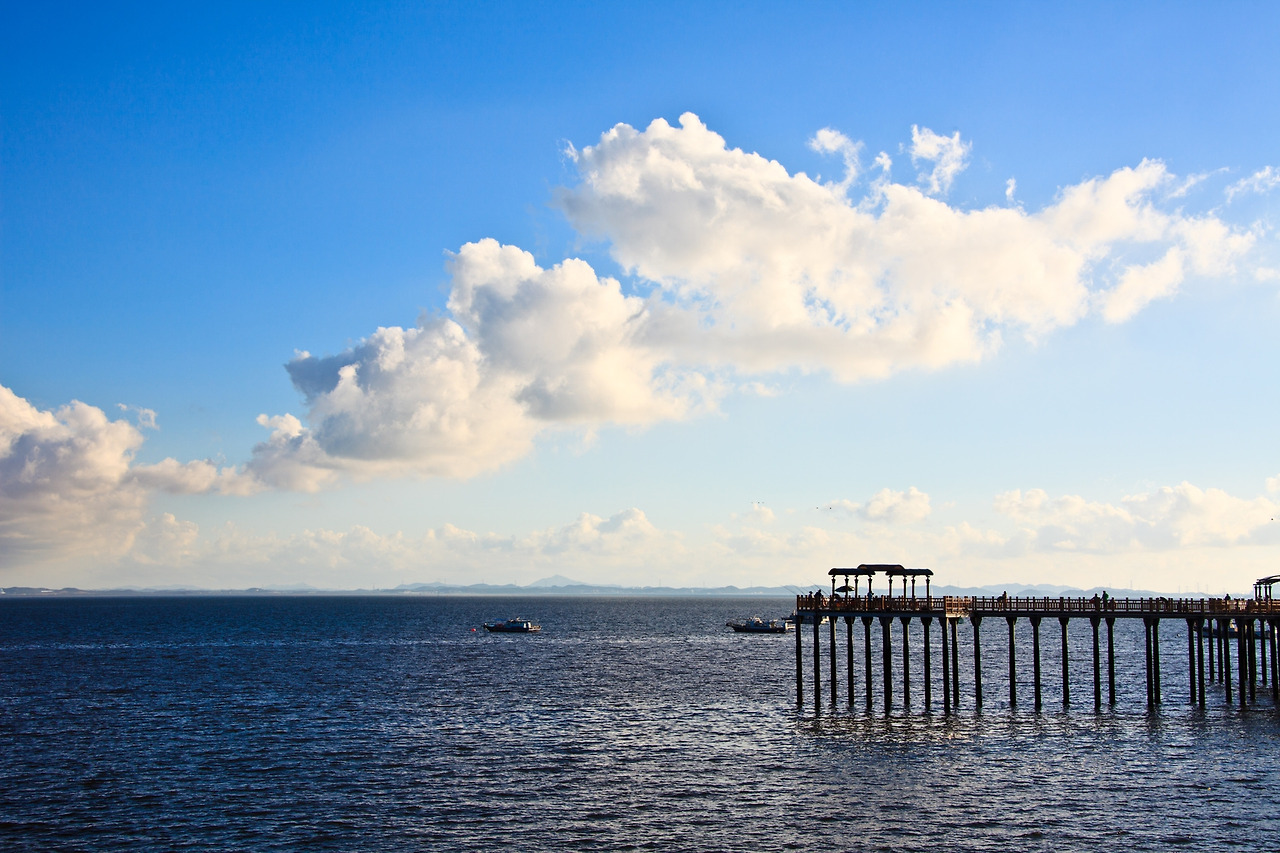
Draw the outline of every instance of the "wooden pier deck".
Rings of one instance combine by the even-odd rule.
[[[1069,627],[1072,620],[1085,620],[1091,631],[1094,710],[1103,708],[1103,646],[1100,629],[1105,626],[1107,704],[1116,705],[1116,651],[1114,628],[1117,618],[1143,620],[1147,707],[1154,709],[1163,703],[1160,623],[1176,619],[1186,623],[1187,702],[1205,708],[1210,685],[1221,685],[1226,704],[1249,708],[1257,703],[1257,686],[1270,686],[1273,707],[1280,711],[1280,600],[1271,599],[1271,589],[1280,576],[1258,580],[1253,599],[1214,598],[1010,597],[933,596],[929,590],[930,570],[883,565],[862,565],[855,569],[831,569],[832,593],[800,595],[796,601],[796,698],[801,708],[805,701],[804,633],[811,622],[813,643],[812,694],[815,711],[822,711],[822,624],[828,625],[830,702],[834,709],[839,703],[837,624],[845,621],[845,678],[848,708],[857,707],[859,689],[867,712],[874,710],[877,689],[872,647],[872,625],[879,622],[881,686],[879,703],[885,713],[911,708],[912,625],[919,622],[924,709],[933,710],[935,683],[942,688],[942,713],[953,714],[961,707],[959,625],[967,624],[971,633],[973,706],[980,711],[983,703],[981,629],[984,621],[1003,620],[1007,631],[1009,704],[1016,707],[1018,682],[1014,627],[1023,619],[1032,628],[1033,705],[1038,712],[1043,707],[1041,623],[1046,619],[1058,621],[1057,660],[1061,662],[1062,706],[1071,704]],[[871,594],[871,581],[878,572],[889,576],[889,594]],[[855,668],[855,625],[862,624],[862,678]],[[894,620],[900,624],[899,664],[902,678],[895,678]],[[935,620],[941,655],[939,677],[934,677],[933,654]],[[924,578],[926,595],[916,596],[916,581]],[[859,594],[860,579],[867,578],[867,594]],[[894,595],[893,580],[902,578],[900,594]],[[841,588],[834,585],[837,577],[845,579]]]

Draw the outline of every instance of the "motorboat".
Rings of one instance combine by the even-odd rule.
[[[731,627],[735,632],[748,633],[783,633],[794,628],[794,624],[785,619],[776,619],[768,620],[755,616],[748,619],[728,621],[726,627]]]
[[[541,631],[541,626],[533,623],[529,620],[518,618],[514,618],[503,621],[486,622],[483,626],[488,632],[509,633],[535,633]]]

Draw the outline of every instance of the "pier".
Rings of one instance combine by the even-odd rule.
[[[1115,624],[1118,619],[1143,620],[1146,707],[1155,710],[1177,689],[1180,701],[1205,709],[1211,686],[1230,704],[1247,710],[1257,704],[1259,687],[1271,694],[1270,706],[1280,711],[1280,650],[1280,602],[1271,596],[1280,575],[1259,579],[1254,585],[1254,598],[1114,598],[1105,593],[1091,597],[932,596],[932,570],[885,564],[864,564],[854,568],[831,568],[831,594],[818,592],[796,597],[796,699],[802,709],[805,703],[805,635],[812,625],[812,702],[817,714],[823,709],[823,625],[828,635],[827,685],[832,709],[840,707],[838,625],[844,620],[844,698],[849,711],[863,705],[869,714],[878,706],[887,714],[912,711],[911,647],[916,633],[921,650],[922,709],[933,712],[937,687],[941,687],[941,711],[945,716],[958,712],[964,703],[980,713],[983,705],[982,626],[1006,623],[1008,648],[1008,699],[1010,708],[1019,706],[1015,628],[1029,624],[1032,634],[1033,709],[1043,710],[1042,684],[1050,676],[1043,667],[1042,652],[1061,668],[1061,700],[1064,710],[1072,703],[1069,634],[1073,621],[1090,631],[1092,657],[1076,665],[1092,667],[1092,705],[1095,711],[1117,704]],[[1161,654],[1182,654],[1161,641],[1161,627],[1186,628],[1186,674],[1179,687],[1162,685]],[[972,678],[962,699],[959,625],[968,624],[972,643]],[[875,623],[880,625],[880,679],[875,678],[871,632]],[[878,575],[887,580],[887,591],[876,595],[872,584]],[[940,667],[934,672],[934,641],[940,650]],[[863,667],[856,666],[859,633]],[[1047,622],[1049,636],[1042,643],[1041,626]],[[1057,642],[1051,637],[1055,619],[1059,627]],[[895,658],[894,627],[900,637]]]

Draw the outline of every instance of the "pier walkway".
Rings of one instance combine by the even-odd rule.
[[[1092,632],[1093,708],[1100,711],[1103,701],[1102,625],[1105,629],[1107,704],[1116,705],[1116,652],[1114,629],[1116,619],[1142,619],[1144,627],[1147,707],[1162,705],[1160,623],[1178,619],[1186,624],[1187,699],[1191,705],[1207,706],[1207,685],[1221,684],[1227,705],[1238,701],[1242,710],[1257,703],[1257,686],[1270,686],[1273,707],[1280,710],[1280,601],[1271,597],[1280,575],[1257,580],[1254,598],[1113,598],[1105,593],[1091,597],[932,596],[930,586],[932,571],[885,564],[861,565],[856,568],[831,568],[832,594],[813,593],[796,597],[796,694],[799,707],[805,702],[804,636],[807,624],[812,624],[813,652],[812,685],[815,711],[822,709],[822,624],[828,625],[830,700],[834,709],[839,700],[837,624],[845,621],[845,679],[848,707],[856,707],[859,683],[867,712],[874,709],[876,686],[872,646],[872,625],[880,623],[881,708],[888,714],[895,708],[894,620],[900,624],[900,689],[896,698],[905,710],[911,707],[912,624],[919,621],[922,650],[924,707],[932,710],[935,681],[941,681],[943,714],[958,711],[961,701],[959,624],[971,626],[974,706],[980,711],[983,701],[981,628],[984,621],[1004,620],[1008,639],[1008,686],[1010,707],[1018,705],[1015,627],[1020,619],[1031,625],[1034,709],[1043,708],[1041,623],[1046,619],[1058,621],[1062,690],[1063,707],[1071,703],[1068,631],[1072,620],[1086,620]],[[937,621],[941,663],[938,679],[933,672],[933,621]],[[862,674],[855,672],[855,625],[862,625]],[[887,577],[888,594],[872,594],[872,582],[877,573]],[[917,596],[917,580],[925,581],[925,595]],[[901,578],[901,591],[894,595],[894,581]],[[864,578],[867,592],[859,591]]]

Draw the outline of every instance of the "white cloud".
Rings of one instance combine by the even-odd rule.
[[[256,484],[245,474],[204,461],[181,464],[171,458],[150,466],[134,465],[134,455],[144,442],[139,428],[124,420],[110,420],[102,410],[75,400],[55,411],[41,411],[6,387],[0,385],[0,560],[33,561],[88,555],[108,560],[126,553],[146,526],[145,515],[152,490],[186,494],[220,492],[241,495],[255,490]],[[154,412],[139,410],[140,422],[154,429]]]
[[[667,350],[653,340],[663,326],[644,299],[624,295],[617,280],[598,277],[586,262],[571,259],[550,269],[540,268],[528,252],[487,239],[464,246],[450,261],[454,285],[448,303],[452,318],[424,318],[416,329],[380,328],[361,344],[334,357],[318,358],[304,352],[288,364],[289,374],[309,404],[308,427],[292,416],[258,419],[275,430],[270,440],[257,448],[251,469],[264,480],[288,488],[315,489],[340,470],[359,477],[407,474],[463,478],[500,467],[526,454],[538,433],[551,428],[593,428],[602,424],[642,425],[677,418],[713,405],[720,391],[699,372],[671,365]]]
[[[931,514],[930,498],[927,494],[920,491],[915,487],[910,487],[907,492],[896,491],[886,488],[877,493],[868,503],[863,510],[865,517],[872,520],[895,524],[904,524],[922,521]]]
[[[950,136],[940,135],[927,128],[912,126],[912,141],[909,151],[913,164],[923,162],[933,164],[929,172],[920,171],[919,181],[928,187],[930,195],[946,194],[957,176],[965,169],[972,145],[961,140],[959,131]]]
[[[1152,301],[1168,296],[1175,292],[1184,275],[1183,252],[1176,246],[1169,249],[1161,259],[1150,264],[1129,266],[1124,272],[1115,288],[1102,295],[1103,317],[1108,323],[1126,322]]]
[[[922,521],[930,516],[932,509],[929,495],[912,486],[905,492],[885,488],[878,492],[866,503],[862,504],[843,499],[828,503],[825,508],[841,514],[857,517],[864,520],[895,525],[910,524]]]
[[[1280,187],[1280,170],[1272,166],[1268,166],[1229,186],[1226,190],[1226,197],[1228,202],[1233,201],[1236,196],[1244,194],[1264,194]]]
[[[199,460],[181,463],[171,458],[167,458],[153,465],[137,465],[132,468],[129,478],[150,490],[157,490],[172,494],[203,494],[216,493],[241,496],[255,493],[263,488],[263,484],[252,476],[229,467],[220,468],[208,460]]]
[[[860,174],[859,153],[863,144],[851,140],[843,134],[830,128],[823,128],[817,132],[809,142],[810,148],[821,153],[837,153],[841,155],[845,169],[845,176],[835,185],[844,191],[848,190]]]
[[[1013,491],[997,496],[994,508],[1017,523],[1029,549],[1051,551],[1084,551],[1113,554],[1135,551],[1203,547],[1222,547],[1248,543],[1266,532],[1280,505],[1264,496],[1250,499],[1235,497],[1219,489],[1205,489],[1186,482],[1123,498],[1118,505],[1091,501],[1072,495],[1050,498],[1043,490]]]
[[[41,558],[53,553],[74,555],[99,552],[108,557],[126,551],[140,526],[147,498],[146,488],[128,479],[133,455],[144,439],[130,422],[109,420],[100,409],[76,401],[55,411],[41,411],[6,387],[0,386],[0,559]]]
[[[781,164],[728,146],[691,114],[684,114],[676,128],[659,118],[641,132],[622,124],[603,134],[598,144],[574,152],[582,183],[561,193],[560,205],[580,233],[606,240],[613,257],[629,272],[657,285],[670,310],[652,324],[677,361],[756,373],[796,368],[826,370],[842,381],[882,377],[899,370],[977,361],[996,349],[1007,331],[1034,337],[1077,322],[1095,306],[1111,305],[1111,317],[1132,311],[1156,289],[1155,273],[1133,273],[1122,292],[1108,300],[1100,296],[1121,283],[1109,271],[1141,266],[1125,260],[1133,253],[1166,255],[1173,247],[1197,271],[1223,271],[1250,246],[1251,235],[1230,228],[1211,216],[1196,218],[1162,208],[1160,192],[1171,176],[1154,160],[1064,189],[1056,201],[1036,213],[1016,208],[961,209],[887,178],[874,182],[865,198],[850,201],[842,189],[789,173]],[[963,163],[967,148],[958,136],[945,137],[915,128],[915,159],[937,164],[939,188]]]

